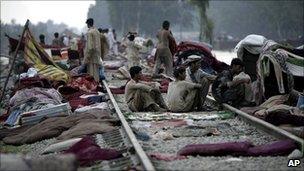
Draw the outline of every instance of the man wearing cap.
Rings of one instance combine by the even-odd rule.
[[[251,85],[250,87],[251,80],[249,75],[244,73],[244,64],[241,59],[235,58],[231,61],[231,65],[229,70],[226,70],[219,74],[214,82],[212,86],[212,92],[213,96],[218,102],[223,103],[227,103],[233,106],[238,107],[245,106],[249,105],[252,100],[252,94]]]
[[[172,76],[173,74],[173,61],[171,52],[169,46],[169,42],[170,40],[174,40],[174,38],[170,30],[169,29],[170,25],[169,21],[164,21],[162,25],[162,29],[158,32],[157,37],[159,42],[158,43],[156,52],[155,57],[155,61],[154,74],[157,75],[158,75],[162,64],[164,65],[165,69],[165,74],[169,76]]]
[[[88,18],[86,22],[88,28],[86,45],[85,49],[84,60],[84,64],[86,65],[87,69],[87,73],[93,77],[95,81],[99,82],[99,71],[101,64],[102,66],[101,59],[101,55],[102,57],[101,50],[100,34],[99,31],[92,25],[94,24],[94,20],[92,18]]]
[[[216,77],[205,72],[201,69],[201,57],[196,55],[192,55],[187,58],[186,63],[188,66],[188,68],[186,70],[186,81],[199,84],[202,86],[201,91],[202,102],[202,106],[204,106],[204,103],[209,90],[209,87],[210,85]]]

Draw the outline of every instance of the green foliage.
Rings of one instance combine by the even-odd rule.
[[[189,0],[190,2],[191,3],[196,6],[199,12],[199,20],[200,18],[199,27],[200,27],[199,32],[199,40],[201,41],[205,41],[209,40],[210,43],[212,40],[213,26],[212,20],[207,17],[207,10],[209,6],[209,0]],[[211,28],[212,30],[210,30]]]
[[[241,39],[250,34],[259,34],[263,35],[267,38],[276,40],[289,38],[290,39],[294,39],[301,35],[303,36],[303,30],[304,18],[303,11],[304,1],[299,0],[291,1],[287,1],[282,0],[278,1],[268,1],[210,1],[210,7],[208,11],[208,15],[214,22],[214,33],[217,34],[221,32],[225,32],[233,36]]]

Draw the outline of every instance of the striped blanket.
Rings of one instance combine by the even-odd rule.
[[[24,40],[25,45],[24,50],[24,54],[25,61],[28,65],[37,69],[38,71],[38,75],[52,81],[61,81],[68,82],[69,78],[69,77],[68,73],[63,70],[53,61],[40,44],[36,42],[29,29],[26,29],[24,36]]]

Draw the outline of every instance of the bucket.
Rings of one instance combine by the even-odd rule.
[[[299,108],[303,110],[304,110],[304,95],[302,94],[300,94],[298,99],[297,106]]]

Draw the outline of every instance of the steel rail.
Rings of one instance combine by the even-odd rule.
[[[290,139],[296,142],[300,148],[303,154],[304,154],[304,139],[298,137],[276,126],[265,121],[250,115],[225,103],[222,106],[229,110],[235,113],[250,124],[267,133],[271,135],[280,139],[285,138]],[[208,99],[215,102],[215,99],[212,97],[208,95],[207,98]]]
[[[126,131],[127,135],[135,150],[145,170],[151,171],[155,171],[155,169],[152,163],[146,154],[137,140],[134,134],[126,120],[119,107],[115,100],[113,95],[110,90],[106,81],[104,79],[102,82],[105,87],[108,94],[112,103],[119,118],[125,131]]]

